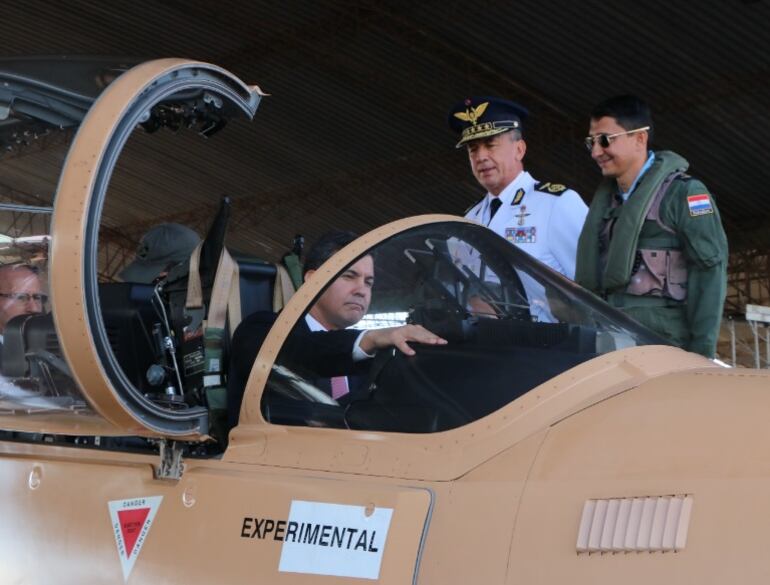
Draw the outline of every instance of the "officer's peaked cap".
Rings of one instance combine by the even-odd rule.
[[[515,102],[501,98],[484,96],[468,97],[457,103],[450,111],[448,115],[448,123],[450,128],[461,136],[456,146],[458,148],[470,141],[500,134],[515,129],[522,130],[524,120],[528,117],[528,110]]]

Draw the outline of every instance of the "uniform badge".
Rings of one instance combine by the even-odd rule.
[[[542,183],[537,183],[534,188],[538,191],[548,193],[554,195],[560,195],[566,191],[567,187],[562,184],[557,184],[549,182]]]
[[[548,187],[548,192],[553,193],[560,193],[566,190],[567,189],[565,185],[561,184],[550,184]]]
[[[523,188],[519,188],[516,192],[511,204],[512,205],[518,205],[522,200],[525,194],[525,192]]]
[[[520,227],[506,228],[505,233],[505,238],[510,242],[516,244],[536,243],[536,226],[531,227]]]
[[[479,118],[483,115],[489,105],[489,102],[485,102],[474,108],[467,102],[468,109],[464,112],[457,112],[452,115],[463,121],[470,122],[474,126],[476,126]]]
[[[687,197],[690,216],[694,217],[702,215],[715,213],[708,194],[695,194]]]
[[[521,206],[520,211],[520,213],[516,214],[515,217],[518,218],[518,224],[519,226],[523,226],[525,217],[526,217],[532,214],[526,212],[526,206]]]

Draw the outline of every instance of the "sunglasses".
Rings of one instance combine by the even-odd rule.
[[[649,130],[649,126],[639,128],[613,134],[607,134],[605,133],[589,136],[584,139],[585,146],[590,152],[593,148],[594,144],[598,143],[601,148],[605,149],[609,147],[614,139],[621,136],[628,135]]]
[[[48,295],[44,294],[34,293],[0,293],[0,297],[9,298],[23,303],[27,303],[31,301],[37,302],[43,304],[47,303],[48,299]]]

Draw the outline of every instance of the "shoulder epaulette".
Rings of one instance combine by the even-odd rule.
[[[696,191],[701,192],[708,192],[708,190],[704,183],[698,178],[688,174],[682,173],[676,178],[676,182],[683,184],[686,192],[692,192]]]
[[[538,182],[535,186],[536,191],[544,192],[555,196],[559,196],[563,194],[568,189],[565,185],[561,184],[557,184],[549,182]]]
[[[474,207],[483,201],[486,196],[485,194],[483,197],[476,201],[467,208],[463,213],[463,215],[465,215],[469,213]]]

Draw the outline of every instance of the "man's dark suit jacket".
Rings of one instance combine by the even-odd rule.
[[[354,344],[361,332],[360,330],[344,330],[311,332],[303,317],[295,326],[281,349],[278,360],[282,365],[294,366],[313,373],[319,377],[330,378],[334,376],[354,374],[362,369],[361,364],[356,364],[352,358]],[[230,349],[230,363],[227,388],[228,414],[228,421],[231,428],[237,424],[240,412],[245,386],[260,348],[277,317],[273,312],[257,312],[246,317],[237,328],[233,336]]]

